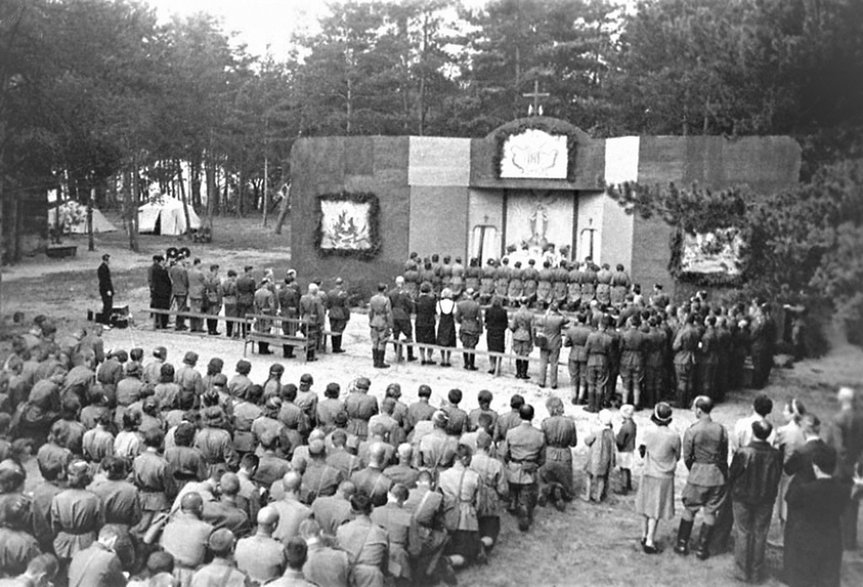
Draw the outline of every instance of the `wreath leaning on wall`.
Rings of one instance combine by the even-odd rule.
[[[494,133],[495,147],[493,158],[493,166],[496,176],[500,179],[504,146],[507,140],[512,136],[518,135],[528,130],[538,130],[557,136],[565,135],[567,139],[567,150],[568,154],[567,167],[567,181],[575,181],[576,155],[578,139],[577,135],[572,132],[571,126],[553,118],[541,117],[533,117],[520,120],[515,123],[506,125]]]
[[[316,223],[314,244],[316,250],[320,256],[332,256],[351,257],[368,260],[374,258],[381,252],[382,246],[380,231],[380,207],[378,198],[375,194],[366,192],[351,192],[343,191],[339,193],[330,193],[317,196]],[[324,248],[322,244],[324,236],[324,224],[323,203],[329,201],[335,202],[344,201],[369,205],[367,221],[368,231],[367,238],[368,246],[356,247],[348,247]],[[350,242],[351,232],[357,228],[350,223],[342,228],[345,238],[345,242]]]

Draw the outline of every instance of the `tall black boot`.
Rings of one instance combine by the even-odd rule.
[[[267,355],[272,353],[269,349],[269,343],[263,342],[259,342],[258,345],[258,353],[262,355]]]
[[[696,555],[698,559],[703,560],[708,559],[710,555],[709,548],[710,541],[714,526],[703,523],[700,529],[698,541],[696,547]]]
[[[522,368],[523,377],[521,377],[525,380],[529,380],[530,378],[529,373],[528,375],[529,365],[529,360],[525,359],[522,362],[523,367]]]
[[[469,354],[467,353],[463,353],[463,368],[466,369],[470,369],[470,361]]]
[[[407,345],[407,361],[410,362],[416,361],[416,357],[414,353],[414,347],[411,345]]]
[[[341,347],[342,339],[342,335],[332,335],[332,341],[333,353],[342,353],[343,351]]]
[[[682,555],[689,555],[689,542],[693,526],[693,521],[689,521],[681,519],[678,531],[676,544],[674,548],[675,552]]]
[[[516,359],[516,378],[518,379],[522,379],[524,375],[523,373],[522,360],[520,359]]]
[[[374,349],[372,349],[373,362],[373,366],[374,368],[378,368],[380,364],[379,354],[378,350]]]

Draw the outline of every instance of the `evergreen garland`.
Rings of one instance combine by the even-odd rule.
[[[350,257],[366,260],[371,260],[380,254],[382,247],[382,242],[380,234],[380,207],[378,198],[375,194],[366,192],[351,192],[343,191],[339,193],[330,193],[317,196],[317,201],[315,239],[315,248],[319,255],[323,257],[331,256]],[[363,249],[338,249],[322,247],[323,233],[323,208],[322,203],[326,201],[348,201],[360,204],[369,204],[369,215],[368,219],[370,247]]]
[[[701,286],[719,287],[740,286],[748,275],[753,227],[748,218],[746,202],[753,199],[745,188],[734,187],[727,190],[713,191],[693,184],[690,189],[682,189],[671,183],[665,190],[659,187],[643,186],[633,182],[627,182],[620,185],[606,186],[606,193],[620,203],[630,214],[634,213],[646,219],[657,216],[673,227],[669,245],[670,250],[669,271],[673,279]],[[689,272],[682,269],[684,234],[704,234],[730,228],[737,229],[744,244],[740,252],[741,273],[734,275],[722,272],[711,273]]]
[[[495,148],[493,159],[493,166],[497,177],[500,179],[504,145],[511,136],[518,135],[528,130],[540,130],[552,135],[565,135],[567,139],[567,181],[575,181],[575,167],[578,137],[575,133],[571,124],[549,117],[530,117],[517,120],[503,126],[494,132]]]

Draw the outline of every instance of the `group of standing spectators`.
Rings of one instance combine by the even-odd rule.
[[[463,391],[451,388],[441,405],[431,405],[432,388],[422,384],[413,403],[403,403],[400,384],[389,384],[380,402],[363,376],[350,381],[345,397],[338,382],[317,389],[311,373],[287,383],[283,364],[272,363],[266,381],[253,382],[249,362],[238,360],[233,374],[224,374],[225,360],[213,357],[202,372],[197,353],[189,350],[175,367],[161,346],[147,360],[141,348],[105,352],[100,329],[60,336],[50,321],[39,316],[30,332],[15,339],[0,376],[0,572],[20,584],[135,585],[307,585],[455,584],[455,569],[488,561],[500,537],[501,517],[510,512],[523,533],[532,527],[537,506],[551,505],[563,511],[576,494],[572,450],[581,440],[559,397],[547,399],[548,417],[535,427],[535,410],[519,394],[511,397],[509,413],[495,412],[492,392],[480,390],[475,409],[463,409]],[[791,585],[838,585],[842,549],[856,549],[857,486],[863,473],[863,412],[853,389],[838,391],[839,412],[824,426],[795,399],[787,403],[782,427],[771,424],[772,400],[759,394],[751,413],[729,430],[711,418],[714,402],[702,394],[691,403],[697,421],[681,437],[670,428],[672,408],[660,400],[639,442],[630,404],[620,409],[624,420],[615,434],[609,410],[600,411],[596,427],[582,441],[587,450],[584,499],[601,502],[608,493],[613,467],[631,472],[638,453],[645,463],[634,504],[644,519],[641,548],[649,555],[663,550],[656,536],[657,522],[675,517],[674,478],[680,458],[689,470],[674,551],[707,559],[734,528],[736,575],[747,582],[763,580],[767,531],[775,511],[784,529],[784,580]],[[42,482],[28,487],[24,466],[34,451]],[[624,474],[623,493],[632,485]]]

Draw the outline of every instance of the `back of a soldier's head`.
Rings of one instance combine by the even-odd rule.
[[[290,471],[283,476],[282,481],[283,486],[286,493],[295,493],[299,490],[301,483],[302,477],[298,472],[294,471]]]
[[[529,404],[523,404],[519,409],[519,414],[520,418],[524,421],[532,421],[534,417],[534,408]]]
[[[190,492],[183,496],[181,500],[181,511],[198,515],[203,511],[203,500],[200,494],[196,492]]]

